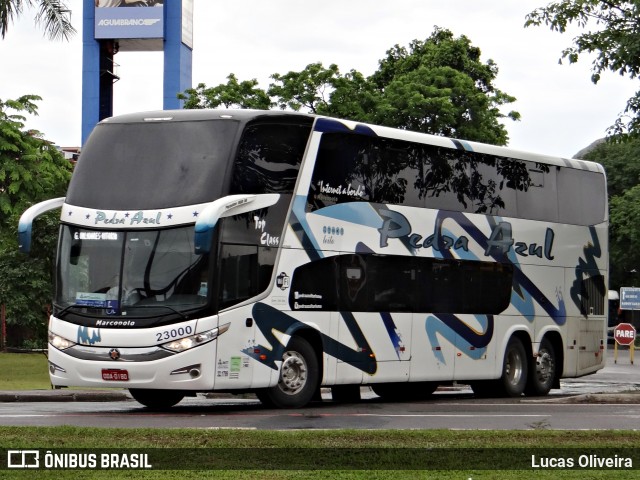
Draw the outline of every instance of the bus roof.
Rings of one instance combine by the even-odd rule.
[[[426,143],[448,148],[461,149],[474,152],[531,161],[542,164],[559,166],[604,173],[604,167],[594,162],[577,159],[569,159],[522,151],[506,147],[450,138],[441,136],[352,121],[304,113],[278,110],[224,109],[189,109],[187,110],[159,110],[133,113],[121,115],[104,119],[99,123],[127,123],[173,121],[197,121],[221,119],[234,119],[244,122],[260,118],[270,118],[283,117],[298,118],[307,120],[321,118],[338,123],[350,130],[355,130],[356,127],[365,127],[377,136],[420,143]]]

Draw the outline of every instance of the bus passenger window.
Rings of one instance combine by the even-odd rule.
[[[221,248],[220,259],[221,264],[219,277],[220,285],[219,298],[220,304],[220,308],[225,308],[252,297],[258,293],[257,282],[258,268],[258,248],[254,246],[223,244]]]
[[[253,297],[264,291],[270,283],[277,250],[273,248],[261,247],[246,245],[226,244],[221,245],[219,281],[219,308],[223,309]]]

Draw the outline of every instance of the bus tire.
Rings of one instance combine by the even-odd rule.
[[[528,370],[527,354],[521,340],[515,336],[510,338],[506,348],[503,362],[502,373],[498,383],[499,391],[503,396],[512,397],[520,396],[524,391],[527,384]]]
[[[134,399],[146,407],[155,410],[164,410],[172,407],[181,401],[185,397],[184,393],[180,391],[170,390],[146,389],[129,389],[129,392]]]
[[[314,350],[304,338],[293,336],[285,349],[279,374],[279,380],[276,386],[256,392],[259,399],[264,405],[282,408],[298,408],[303,407],[311,401],[319,387],[320,376],[318,359]]]
[[[551,342],[545,338],[543,338],[534,362],[531,361],[525,394],[532,396],[543,396],[548,394],[552,387],[555,381],[557,373],[557,368],[555,350]]]

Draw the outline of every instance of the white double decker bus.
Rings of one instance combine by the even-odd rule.
[[[135,399],[150,408],[165,408],[199,392],[255,392],[264,403],[279,407],[300,407],[319,397],[320,387],[331,387],[334,400],[357,399],[361,386],[369,386],[383,398],[419,398],[452,381],[470,384],[477,395],[546,395],[562,378],[591,374],[605,365],[608,216],[605,175],[602,167],[594,163],[527,154],[500,147],[292,112],[194,110],[149,112],[109,118],[98,124],[82,151],[66,196],[33,206],[22,217],[19,228],[21,250],[29,251],[32,219],[44,211],[61,207],[54,306],[49,325],[49,366],[52,385],[127,388]]]

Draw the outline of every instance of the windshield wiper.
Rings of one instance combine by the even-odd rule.
[[[91,308],[86,305],[78,304],[71,304],[64,308],[59,312],[55,313],[56,317],[61,319],[73,308]],[[55,304],[54,303],[54,307],[60,308],[60,306]]]

